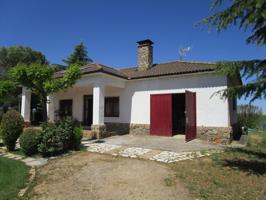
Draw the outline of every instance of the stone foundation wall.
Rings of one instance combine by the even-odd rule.
[[[120,135],[127,134],[142,135],[149,135],[150,131],[150,125],[148,124],[138,124],[120,123],[105,123],[106,125],[106,131],[109,132],[110,135]]]
[[[91,131],[93,135],[94,135],[98,138],[102,138],[115,135],[131,134],[138,135],[149,135],[150,133],[150,125],[148,124],[139,124],[119,123],[105,123],[105,125],[95,126],[94,125],[91,127]],[[233,137],[233,131],[232,127],[208,127],[200,126],[202,127],[197,127],[197,137],[200,139],[213,143],[226,144],[230,143]]]
[[[92,125],[91,127],[91,131],[92,135],[96,137],[98,139],[104,138],[110,136],[110,135],[106,130],[106,125],[104,124],[102,125]]]
[[[200,139],[205,140],[209,142],[223,144],[227,144],[231,142],[232,140],[233,132],[232,127],[205,127],[201,126],[203,127],[197,127],[197,137]]]
[[[150,125],[148,124],[130,124],[130,129],[129,133],[131,134],[138,135],[149,135],[150,133]]]
[[[130,127],[129,123],[105,123],[106,125],[106,130],[108,133],[109,131],[111,135],[120,135],[127,134],[129,133],[129,129]]]

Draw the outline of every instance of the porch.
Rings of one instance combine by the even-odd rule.
[[[106,136],[106,126],[105,122],[114,122],[119,120],[119,113],[120,109],[119,100],[121,91],[125,88],[125,81],[121,78],[99,73],[96,75],[87,75],[78,80],[74,86],[64,91],[63,90],[47,97],[47,111],[48,121],[53,122],[68,116],[82,124],[87,129],[89,128],[99,139]],[[22,88],[21,115],[23,116],[26,123],[30,124],[31,114],[31,92],[25,88]]]

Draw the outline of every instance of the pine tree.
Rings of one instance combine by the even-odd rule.
[[[80,66],[85,65],[89,63],[92,63],[93,61],[92,59],[88,57],[87,52],[85,45],[84,45],[82,41],[80,44],[76,45],[73,52],[67,59],[63,60],[68,66],[75,64]]]
[[[266,0],[231,0],[229,6],[224,8],[210,16],[204,19],[199,23],[209,25],[210,29],[215,27],[218,32],[226,29],[232,25],[238,25],[240,29],[245,31],[250,30],[251,35],[246,39],[247,43],[252,43],[258,46],[266,45]],[[242,85],[231,86],[228,88],[219,92],[222,96],[227,97],[247,97],[251,98],[251,101],[262,98],[266,99],[266,58],[261,60],[252,60],[229,62],[221,62],[217,63],[217,71],[224,74],[228,75],[230,77],[235,77],[241,75],[242,80],[245,80]],[[214,0],[211,10],[222,5],[221,4],[226,0]]]

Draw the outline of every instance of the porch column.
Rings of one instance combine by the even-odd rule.
[[[26,88],[27,87],[23,87],[22,90],[21,108],[21,114],[24,119],[24,122],[27,124],[25,125],[30,125],[30,121],[31,107],[31,91]]]
[[[54,102],[55,104],[54,100],[54,96],[52,95],[48,96],[47,97],[47,113],[48,121],[50,122],[54,122],[55,118],[55,115]]]
[[[105,87],[103,83],[95,83],[93,89],[93,123],[91,127],[92,132],[98,139],[101,138],[105,137],[106,129],[106,127],[104,123],[104,105],[105,91]]]

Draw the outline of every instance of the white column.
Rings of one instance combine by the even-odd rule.
[[[51,96],[47,96],[47,113],[48,121],[53,122],[54,122],[55,118],[55,110],[54,106],[55,102],[54,102],[55,100],[53,95],[49,95]]]
[[[22,90],[21,108],[21,114],[24,119],[25,122],[30,122],[31,106],[31,91],[29,90],[25,87],[23,87]]]
[[[95,83],[93,89],[93,125],[104,125],[104,106],[105,90],[104,85],[101,83]]]

